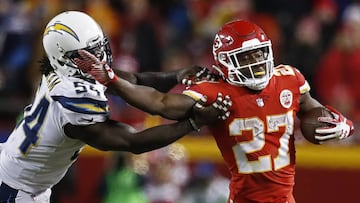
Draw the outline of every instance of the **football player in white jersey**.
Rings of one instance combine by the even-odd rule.
[[[219,119],[226,119],[228,115],[227,109],[232,104],[227,96],[224,100],[221,95],[213,105],[203,106],[204,102],[199,102],[189,111],[178,112],[176,117],[178,121],[170,124],[158,126],[138,132],[128,125],[110,120],[107,99],[105,95],[106,86],[98,82],[90,75],[78,69],[74,63],[73,59],[79,56],[77,50],[83,49],[93,54],[100,60],[111,64],[111,53],[109,44],[100,27],[90,16],[78,11],[69,11],[57,15],[48,23],[43,36],[43,44],[47,57],[43,59],[41,68],[42,72],[42,78],[34,99],[31,105],[27,106],[24,111],[24,118],[16,127],[2,147],[0,158],[0,202],[10,202],[15,203],[50,202],[51,187],[60,181],[77,158],[85,144],[101,150],[127,151],[134,153],[141,153],[162,147],[171,143],[204,125],[212,124]],[[131,81],[138,84],[149,85],[164,90],[169,90],[178,80],[190,75],[190,71],[182,70],[177,72],[169,73],[132,74],[120,73]]]

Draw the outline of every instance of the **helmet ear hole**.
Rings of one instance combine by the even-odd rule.
[[[222,53],[219,54],[219,59],[217,59],[225,62],[228,63],[227,59],[226,54]]]

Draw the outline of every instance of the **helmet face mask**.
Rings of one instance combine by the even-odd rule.
[[[86,46],[88,47],[81,49],[87,51],[92,54],[96,57],[101,61],[107,61],[107,62],[110,66],[112,62],[112,56],[109,42],[105,36],[103,39],[103,40],[96,43],[92,45]],[[73,62],[74,58],[79,58],[80,56],[78,52],[78,50],[73,50],[71,51],[67,51],[64,55],[64,57],[70,60],[74,65],[75,63]]]
[[[51,65],[56,72],[68,77],[78,77],[93,78],[88,74],[83,72],[79,69],[77,67],[73,61],[73,59],[79,57],[78,50],[86,50],[95,55],[101,61],[106,61],[111,67],[112,59],[112,55],[109,42],[107,38],[104,34],[100,26],[91,17],[84,13],[76,11],[67,11],[55,16],[47,25],[43,37],[43,45]]]
[[[273,67],[273,58],[271,46],[271,41],[266,36],[264,32],[256,25],[246,21],[238,20],[240,21],[235,21],[225,24],[215,37],[213,48],[214,59],[219,67],[217,69],[230,84],[244,86],[254,90],[260,90],[266,87],[272,77]]]

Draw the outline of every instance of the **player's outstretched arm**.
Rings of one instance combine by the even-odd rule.
[[[153,115],[159,115],[165,118],[177,120],[182,119],[189,116],[192,107],[196,101],[190,97],[182,94],[167,93],[163,93],[151,87],[133,84],[120,78],[115,82],[111,83],[110,87],[123,99],[133,106],[134,106]]]
[[[142,85],[152,87],[162,92],[167,92],[177,84],[180,83],[187,85],[191,85],[195,81],[203,79],[210,79],[214,78],[210,71],[206,68],[195,65],[188,67],[183,68],[175,71],[167,72],[152,72],[132,73],[119,70],[112,70],[106,63],[102,62],[92,54],[84,50],[79,50],[79,55],[82,57],[74,59],[74,61],[78,68],[93,75],[94,78],[105,85],[107,85],[113,81],[116,81],[118,76],[134,84]],[[93,69],[97,69],[94,71]]]
[[[89,53],[81,50],[79,53],[82,57],[82,59],[75,59],[75,62],[80,69],[92,75],[95,79],[111,88],[113,92],[114,92],[131,105],[149,113],[155,115],[159,115],[165,118],[177,120],[190,116],[192,106],[195,104],[195,100],[185,95],[179,94],[172,94],[170,93],[166,94],[154,88],[148,86],[138,85],[116,76],[110,67],[103,63],[97,62],[99,60]],[[95,61],[95,65],[91,64]],[[147,79],[151,79],[150,75]]]
[[[211,125],[219,120],[227,119],[229,115],[229,111],[228,110],[231,105],[229,98],[220,98],[211,105],[205,107],[200,103],[194,106],[193,117],[170,124],[162,125],[154,127],[138,132],[137,132],[130,126],[123,123],[120,123],[110,120],[103,123],[98,123],[85,126],[77,126],[69,124],[65,125],[64,129],[66,135],[72,138],[81,140],[89,145],[101,150],[108,151],[127,151],[138,154],[160,148],[169,144],[177,140],[192,131],[197,130],[202,126],[207,125]]]
[[[131,77],[131,73],[126,72],[119,70],[113,70],[118,76],[131,82],[135,84],[147,86],[152,87],[162,92],[167,92],[176,85],[180,83],[189,86],[194,82],[203,79],[211,79],[212,75],[208,69],[204,67],[201,67],[197,65],[192,65],[192,66],[179,69],[174,71],[164,72],[146,72],[134,73]]]

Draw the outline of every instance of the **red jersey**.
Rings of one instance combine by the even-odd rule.
[[[198,83],[189,87],[183,93],[197,100],[206,94],[209,104],[216,100],[218,91],[225,95],[229,95],[233,103],[230,110],[231,115],[228,119],[209,128],[216,141],[218,147],[227,166],[231,173],[230,188],[230,195],[229,199],[235,203],[264,202],[285,203],[292,193],[294,183],[295,167],[294,128],[296,113],[300,110],[299,101],[300,95],[311,90],[303,76],[298,70],[290,66],[280,65],[274,69],[274,74],[267,87],[260,91],[253,91],[245,87],[232,85],[222,80],[214,82],[208,81]]]

